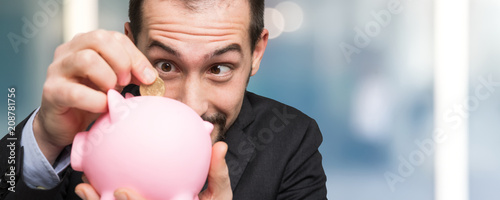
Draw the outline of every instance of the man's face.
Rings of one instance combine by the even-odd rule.
[[[142,29],[136,40],[137,47],[143,52],[158,71],[160,76],[165,82],[166,92],[165,96],[178,100],[186,104],[196,111],[203,119],[214,123],[214,130],[212,134],[212,142],[218,140],[221,136],[233,123],[239,114],[248,80],[258,69],[267,41],[267,30],[264,43],[255,47],[255,51],[251,52],[249,35],[250,9],[247,0],[218,1],[216,0],[200,1],[187,6],[182,0],[145,0],[142,9]],[[126,24],[126,34],[133,37]]]

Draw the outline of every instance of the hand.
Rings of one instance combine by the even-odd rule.
[[[232,192],[229,175],[229,171],[225,160],[225,156],[227,152],[228,147],[226,143],[222,142],[218,142],[213,145],[212,150],[212,154],[210,167],[208,177],[208,185],[206,190],[202,191],[199,195],[200,200],[212,200],[216,199],[219,200],[232,199]]]
[[[72,143],[74,137],[77,132],[82,131],[103,112],[107,111],[106,93],[109,89],[122,87],[132,83],[138,84],[142,83],[149,84],[155,80],[157,73],[148,60],[136,47],[128,37],[120,33],[110,31],[99,30],[78,35],[71,41],[60,46],[56,49],[53,61],[48,68],[46,81],[44,85],[41,106],[36,116],[33,124],[35,137],[40,148],[49,162],[53,163],[63,148]]]
[[[75,192],[78,196],[84,200],[99,200],[100,198],[98,194],[95,190],[90,184],[86,183],[81,183],[75,188]],[[114,192],[114,196],[116,200],[147,200],[144,198],[139,194],[133,190],[129,189],[119,189]]]
[[[218,142],[212,146],[212,154],[210,167],[208,177],[208,185],[207,189],[199,194],[200,200],[221,200],[232,199],[232,193],[228,171],[227,165],[225,161],[225,156],[227,152],[227,144],[223,142]],[[85,183],[79,184],[75,189],[76,194],[81,198],[85,200],[99,200],[99,195],[95,190],[88,182],[85,177],[82,177]],[[114,193],[116,200],[146,200],[141,195],[131,189],[121,188],[122,189],[117,189]]]

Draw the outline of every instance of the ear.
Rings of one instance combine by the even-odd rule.
[[[135,44],[135,41],[133,35],[131,31],[130,24],[130,22],[126,22],[124,25],[124,31],[125,35],[127,35],[131,41]]]
[[[114,89],[110,89],[107,94],[108,102],[108,107],[110,119],[111,122],[116,120],[117,121],[123,117],[124,117],[124,114],[128,111],[128,107],[126,102],[122,95],[115,90]]]
[[[267,29],[263,29],[260,38],[257,43],[253,52],[252,63],[251,76],[255,75],[259,69],[261,61],[265,51],[266,47],[267,47],[269,32]]]
[[[205,121],[203,121],[205,129],[206,129],[209,134],[211,134],[212,131],[214,127],[212,123]]]
[[[134,95],[132,95],[132,94],[127,92],[125,95],[125,99],[128,99],[134,97]]]

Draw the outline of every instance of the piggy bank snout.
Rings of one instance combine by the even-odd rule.
[[[79,171],[83,171],[82,163],[83,161],[83,156],[85,152],[85,146],[88,132],[80,132],[75,135],[75,136],[74,140],[73,140],[71,156],[70,161],[71,159],[71,166],[74,170]]]

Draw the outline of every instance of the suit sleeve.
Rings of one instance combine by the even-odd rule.
[[[14,130],[3,137],[0,141],[0,199],[10,200],[19,199],[78,199],[74,193],[74,187],[82,180],[77,178],[78,175],[69,167],[62,173],[61,182],[51,189],[33,189],[26,185],[25,181],[23,179],[23,174],[22,170],[23,166],[23,156],[24,154],[23,149],[20,144],[22,137],[22,131],[29,117],[28,117],[16,126]]]
[[[296,152],[287,165],[282,181],[277,199],[284,199],[288,200],[295,199],[327,199],[326,194],[327,194],[326,185],[326,176],[322,164],[322,157],[318,149],[322,142],[322,136],[317,123],[312,119],[304,135],[299,147]]]

